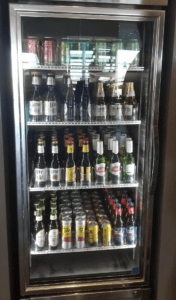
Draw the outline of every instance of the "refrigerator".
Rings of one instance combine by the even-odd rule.
[[[17,195],[18,240],[20,291],[21,299],[84,299],[117,299],[150,299],[150,286],[149,288],[153,208],[159,158],[158,123],[165,12],[161,10],[131,9],[110,5],[106,7],[80,3],[66,5],[9,4],[10,18],[11,52],[15,140]],[[160,1],[159,5],[166,5],[166,1]]]

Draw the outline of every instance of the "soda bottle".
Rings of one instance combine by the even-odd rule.
[[[134,208],[134,203],[130,203],[130,204],[128,208],[128,216],[126,224],[126,240],[127,244],[136,244],[137,242],[137,228],[135,219]]]
[[[121,204],[118,203],[116,208],[114,221],[113,225],[114,229],[114,241],[115,245],[124,245],[125,243],[125,230],[124,223],[122,219],[122,211]]]

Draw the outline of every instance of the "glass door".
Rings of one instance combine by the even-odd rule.
[[[22,193],[21,198],[25,213],[22,224],[25,233],[24,248],[30,266],[27,268],[29,284],[75,280],[93,280],[124,277],[132,281],[143,276],[145,262],[144,257],[147,234],[151,235],[147,222],[149,194],[148,184],[151,179],[152,166],[151,159],[153,142],[151,132],[156,102],[154,98],[157,64],[159,45],[156,39],[156,30],[159,30],[157,20],[147,17],[122,16],[122,11],[87,8],[87,12],[82,8],[78,14],[74,8],[67,7],[57,13],[31,12],[22,12],[17,21],[18,27],[18,56],[20,96],[19,105],[19,125],[21,129],[20,145],[22,170]],[[159,42],[162,44],[162,34]]]

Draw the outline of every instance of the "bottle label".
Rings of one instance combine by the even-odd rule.
[[[128,205],[128,213],[130,214],[134,214],[134,207],[129,207]]]
[[[59,233],[58,229],[51,229],[49,232],[48,238],[49,244],[49,246],[56,247],[58,245],[59,237]]]
[[[135,168],[135,164],[130,164],[126,165],[126,174],[130,176],[133,176],[134,174]]]
[[[122,117],[122,105],[120,104],[116,104],[118,105],[110,105],[109,112],[109,114],[110,116],[119,117],[119,118]]]
[[[44,145],[38,145],[38,150],[36,151],[40,154],[44,154]]]
[[[71,242],[71,225],[67,225],[69,226],[62,226],[62,241],[65,242]]]
[[[117,162],[118,163],[114,163],[110,164],[110,169],[112,174],[116,176],[120,176],[121,170],[121,163]]]
[[[99,163],[101,164],[96,164],[96,174],[99,176],[103,176],[101,177],[105,176],[105,165],[106,167],[105,163]]]
[[[46,180],[46,176],[47,178],[46,173],[46,169],[43,169],[35,168],[35,182],[45,182]]]
[[[125,240],[125,228],[123,227],[115,227],[114,231],[115,235],[115,243],[122,244],[124,244]]]
[[[32,79],[32,85],[40,85],[41,79],[39,76],[33,76]]]
[[[43,229],[39,231],[36,235],[36,245],[41,248],[43,248],[45,244],[45,230]]]
[[[125,115],[127,116],[131,116],[132,118],[133,110],[133,105],[125,105]]]
[[[47,85],[55,85],[55,78],[51,76],[50,75],[47,79]]]
[[[52,154],[58,154],[58,146],[52,146]]]
[[[40,101],[40,115],[43,116],[43,101]]]
[[[73,145],[68,145],[67,148],[67,153],[73,153],[74,152],[73,149]]]
[[[75,166],[71,168],[66,168],[66,182],[75,182]]]
[[[50,215],[50,220],[57,220],[57,215]]]
[[[89,145],[88,144],[86,145],[83,144],[82,152],[87,153],[89,152]]]
[[[127,91],[126,96],[129,97],[134,97],[135,96],[135,92],[133,91]]]
[[[86,174],[84,174],[84,168],[82,165],[80,168],[80,180],[83,181],[85,180],[90,182],[91,178],[91,167],[86,167]],[[84,178],[85,176],[86,178],[87,179]]]
[[[37,116],[41,114],[40,109],[41,111],[40,106],[40,101],[29,101],[29,114],[33,116]]]
[[[102,117],[106,118],[106,105],[96,105],[95,108],[95,113],[96,117]]]
[[[60,168],[54,169],[55,168],[50,168],[50,180],[51,182],[55,182],[60,181]]]
[[[126,198],[121,198],[121,204],[126,206]]]
[[[98,225],[94,225],[94,226],[89,225],[89,231],[88,229],[89,233],[89,241],[90,245],[93,245],[98,246]]]
[[[127,153],[132,153],[133,151],[133,141],[131,140],[127,140],[126,143],[126,149]]]
[[[44,103],[44,114],[47,116],[56,116],[57,114],[57,104],[56,102],[46,101]]]
[[[85,241],[85,225],[81,225],[77,227],[77,241]]]
[[[103,89],[97,92],[97,98],[104,98],[104,93]]]
[[[103,228],[103,246],[110,246],[111,244],[111,226],[110,224],[108,225],[104,225]]]
[[[36,221],[42,221],[43,217],[42,219],[42,216],[36,216]],[[36,215],[36,211],[35,214],[33,215]]]
[[[94,152],[95,151],[97,151],[97,145],[98,139],[92,139],[92,144]]]
[[[135,243],[137,239],[137,227],[135,226],[127,226],[126,229],[126,235],[127,243]]]

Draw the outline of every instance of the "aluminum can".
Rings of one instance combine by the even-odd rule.
[[[103,222],[102,223],[101,229],[102,231],[102,245],[105,246],[111,246],[111,225],[110,221],[105,221]]]
[[[95,216],[92,215],[90,216],[86,219],[86,228],[88,232],[89,230],[89,224],[94,221],[96,221],[96,220]]]
[[[109,221],[109,219],[106,215],[102,215],[104,216],[98,217],[98,223],[100,228],[102,228],[102,223],[105,221]]]
[[[56,52],[57,44],[56,40],[52,37],[45,37],[43,43],[43,57],[44,65],[49,65],[51,66],[56,65]]]
[[[91,221],[89,224],[89,228],[88,237],[89,245],[91,246],[98,247],[98,233],[99,229],[98,225],[96,221]]]
[[[70,249],[72,246],[72,218],[68,216],[64,216],[66,217],[63,217],[62,222],[62,249]]]
[[[68,39],[64,38],[61,40],[60,47],[60,57],[61,65],[64,65],[69,63],[69,53],[70,43]]]
[[[61,230],[62,226],[62,222],[63,218],[67,217],[67,216],[71,217],[72,220],[72,213],[69,214],[67,211],[62,211],[59,215],[59,226]]]
[[[75,219],[75,236],[76,248],[84,248],[85,246],[85,231],[86,219],[85,215],[79,216],[81,215],[77,215]]]
[[[97,213],[96,214],[97,217],[97,214],[106,214],[106,211],[103,209],[99,209]]]
[[[38,38],[34,36],[28,36],[27,39],[27,52],[29,53],[33,53],[37,55],[39,62],[40,64],[41,62],[41,46],[40,42]]]

